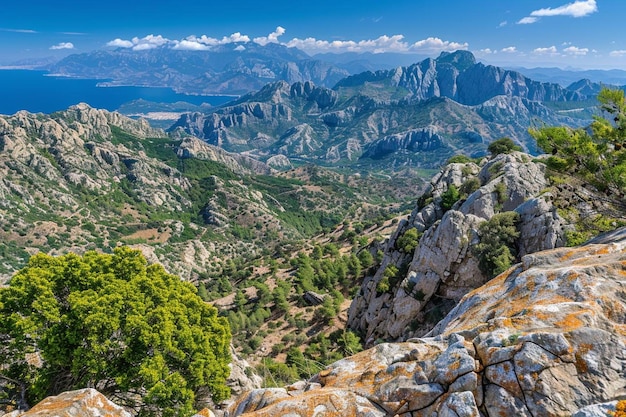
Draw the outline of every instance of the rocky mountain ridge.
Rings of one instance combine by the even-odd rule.
[[[511,137],[532,153],[537,152],[535,143],[528,133],[528,128],[536,123],[583,126],[591,115],[580,109],[563,113],[531,98],[580,99],[586,96],[568,91],[556,85],[547,85],[531,82],[518,74],[515,78],[506,73],[505,80],[496,81],[503,69],[491,68],[484,77],[503,89],[480,98],[481,102],[474,105],[462,104],[442,93],[438,83],[460,81],[445,72],[439,73],[440,67],[457,69],[449,63],[435,65],[438,61],[430,60],[416,66],[411,71],[421,71],[419,65],[430,65],[429,74],[420,74],[419,83],[407,68],[399,68],[397,73],[407,75],[394,80],[390,72],[379,72],[379,82],[356,76],[342,81],[333,89],[316,86],[310,82],[299,83],[276,82],[207,113],[193,112],[182,116],[169,130],[181,134],[190,134],[230,151],[247,152],[264,161],[277,155],[296,160],[328,165],[349,165],[356,168],[390,167],[400,165],[425,168],[437,168],[449,157],[459,151],[469,155],[484,155],[488,143],[504,136]],[[411,79],[417,86],[412,94],[402,85],[404,78]],[[484,69],[481,64],[473,64],[475,68]],[[469,85],[479,82],[465,80]],[[527,83],[533,86],[530,94]],[[583,108],[589,104],[578,104]]]
[[[467,51],[458,51],[451,53],[444,52],[436,59],[429,58],[407,67],[363,73],[350,76],[338,82],[334,88],[339,91],[345,88],[352,88],[366,85],[384,87],[393,87],[389,91],[395,94],[400,90],[407,92],[403,98],[412,100],[421,101],[434,97],[447,97],[461,104],[468,105],[477,105],[497,96],[512,96],[535,101],[578,101],[588,98],[582,94],[564,88],[557,84],[545,83],[534,81],[517,72],[477,62],[473,54]]]

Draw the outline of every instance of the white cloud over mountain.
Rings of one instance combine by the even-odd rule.
[[[558,53],[557,47],[553,46],[549,46],[551,47],[544,47],[536,48],[532,51],[534,54],[545,55],[554,55]]]
[[[74,49],[74,47],[73,43],[69,42],[62,42],[60,43],[52,46],[48,49],[55,50]]]
[[[137,51],[151,49],[165,45],[174,49],[199,51],[208,50],[215,46],[237,43],[246,43],[253,42],[263,46],[272,43],[280,44],[289,47],[295,47],[309,53],[339,52],[365,52],[380,53],[384,52],[427,53],[437,53],[442,51],[467,50],[469,45],[465,43],[443,40],[436,37],[429,37],[411,44],[405,40],[403,35],[381,36],[375,39],[369,39],[356,41],[352,40],[337,40],[329,41],[310,37],[305,39],[294,38],[283,43],[279,38],[287,32],[285,28],[278,26],[276,30],[266,36],[252,38],[239,32],[234,33],[221,39],[209,37],[205,35],[199,37],[192,35],[180,40],[171,40],[159,35],[149,35],[143,38],[135,37],[129,40],[119,38],[109,41],[106,45],[110,47],[132,49]],[[243,48],[236,48],[237,51]]]
[[[279,43],[278,38],[279,37],[283,35],[286,31],[286,29],[280,26],[278,26],[275,31],[264,37],[260,37],[254,38],[254,42],[262,46],[264,46],[270,43]]]
[[[571,55],[582,56],[587,55],[588,51],[589,53],[589,48],[579,48],[575,46],[570,46],[562,50],[564,52]]]

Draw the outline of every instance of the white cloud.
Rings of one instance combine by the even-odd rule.
[[[40,32],[34,30],[28,29],[16,29],[4,28],[0,28],[0,31],[6,32],[23,33],[35,34]]]
[[[571,55],[582,56],[587,55],[588,51],[589,53],[589,48],[579,48],[575,46],[570,46],[562,50],[564,52]]]
[[[180,41],[176,41],[172,49],[181,50],[190,50],[194,51],[209,50],[211,47],[208,45],[202,43],[195,40],[188,40],[187,39]]]
[[[506,26],[508,23],[509,22],[505,20],[505,21],[500,22],[498,26],[496,27],[500,28]]]
[[[332,41],[320,40],[313,38],[300,39],[295,38],[285,44],[287,47],[296,47],[305,51],[316,53],[317,52],[389,52],[403,52],[409,50],[409,45],[402,41],[404,35],[397,35],[389,36],[383,35],[376,39],[370,40],[353,41],[349,40],[344,41],[340,40]]]
[[[156,48],[173,42],[166,38],[160,35],[155,36],[151,34],[141,38],[135,37],[130,40],[125,40],[118,38],[105,44],[108,46],[114,47],[131,48],[136,51],[147,50]]]
[[[278,38],[279,37],[283,35],[286,31],[284,27],[278,26],[275,31],[271,33],[265,37],[258,37],[253,39],[254,42],[262,46],[264,46],[270,43],[279,43]]]
[[[234,50],[241,51],[246,49],[242,44],[253,42],[263,46],[272,43],[277,43],[289,47],[295,47],[310,53],[333,52],[365,52],[380,53],[389,52],[433,54],[444,51],[467,50],[469,46],[467,42],[463,43],[444,40],[436,37],[431,37],[412,43],[407,42],[402,34],[390,35],[382,35],[375,39],[356,40],[339,40],[329,41],[310,37],[305,39],[294,38],[286,42],[282,42],[278,39],[286,32],[285,28],[278,26],[275,31],[266,36],[252,39],[247,35],[237,32],[219,39],[204,35],[200,36],[191,35],[181,40],[171,40],[159,35],[149,35],[142,38],[135,37],[130,40],[118,38],[110,41],[105,45],[112,47],[130,48],[137,51],[152,49],[163,46],[179,50],[199,51],[208,50],[216,46],[236,43],[241,45]]]
[[[337,40],[333,41],[321,40],[310,37],[305,39],[295,38],[284,44],[289,47],[295,47],[311,53],[332,52],[371,52],[375,53],[392,52],[419,52],[426,53],[446,51],[452,51],[462,49],[468,49],[468,44],[446,41],[432,37],[410,44],[404,40],[404,35],[393,35],[391,36],[383,35],[375,39],[355,41],[351,40]]]
[[[598,11],[596,0],[585,0],[583,1],[578,1],[554,8],[544,8],[531,12],[530,16],[535,17],[560,16],[583,17]]]
[[[160,35],[155,36],[151,34],[142,38],[134,37],[132,40],[133,45],[132,49],[137,51],[144,50],[154,49],[161,46],[165,45],[171,42],[169,39],[165,38]]]
[[[461,43],[446,41],[444,41],[439,38],[433,37],[428,38],[414,43],[410,48],[411,51],[428,52],[448,51],[463,50],[467,50],[469,45],[466,43]]]
[[[478,52],[482,54],[488,55],[497,53],[497,51],[493,50],[490,49],[490,48],[486,48],[484,49],[480,49]]]
[[[236,51],[243,51],[247,49],[242,45],[239,45],[235,48],[233,49]]]
[[[109,42],[105,45],[113,47],[130,48],[134,45],[132,42],[128,40],[123,40],[119,38],[117,38]]]
[[[55,50],[74,49],[74,47],[73,43],[69,42],[62,42],[58,44],[52,46],[48,49]]]
[[[621,57],[626,56],[626,50],[614,50],[615,51],[612,51],[608,54],[612,57]]]
[[[548,47],[534,48],[533,53],[540,55],[554,55],[558,53],[558,51],[556,47],[555,46],[552,46]]]
[[[587,16],[598,11],[596,0],[580,0],[554,8],[543,8],[531,12],[529,16],[521,19],[516,23],[521,24],[531,24],[537,22],[540,17],[562,16],[579,17]]]
[[[501,49],[501,52],[506,53],[513,53],[517,52],[517,50],[515,46],[510,46]]]
[[[530,24],[534,23],[538,21],[538,18],[534,17],[524,17],[517,22],[517,24]]]

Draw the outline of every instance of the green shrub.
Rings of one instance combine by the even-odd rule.
[[[506,154],[510,153],[514,151],[521,151],[522,149],[520,146],[516,145],[514,141],[506,136],[502,138],[494,141],[488,147],[488,151],[494,156],[501,154]]]
[[[420,235],[416,228],[410,228],[401,236],[397,239],[396,243],[396,247],[401,251],[408,254],[412,254],[417,246],[419,242]]]
[[[480,237],[480,243],[473,248],[475,255],[478,257],[480,269],[491,278],[503,272],[511,266],[512,262],[516,257],[516,250],[514,245],[520,234],[516,227],[520,217],[518,213],[514,212],[502,212],[494,215],[490,220],[486,221],[479,226],[478,233]]]
[[[462,196],[466,197],[470,195],[481,187],[481,183],[479,179],[475,177],[471,177],[473,178],[468,178],[462,185],[459,190]]]
[[[442,194],[441,199],[441,206],[444,211],[448,211],[460,198],[460,193],[458,189],[455,185],[451,184],[446,191]]]
[[[467,156],[462,154],[458,154],[451,157],[446,161],[446,165],[454,163],[467,163],[472,162],[472,159]]]

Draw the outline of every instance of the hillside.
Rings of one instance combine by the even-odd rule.
[[[194,138],[170,139],[163,131],[149,127],[145,121],[134,121],[118,114],[94,109],[82,104],[51,115],[20,113],[0,118],[0,197],[0,273],[4,279],[24,265],[29,256],[40,251],[56,254],[72,251],[80,253],[90,249],[109,251],[121,243],[140,248],[151,261],[158,261],[185,279],[196,279],[200,273],[219,272],[225,259],[251,258],[270,253],[286,241],[297,241],[331,229],[342,222],[349,210],[365,220],[384,216],[406,197],[405,180],[399,175],[393,179],[342,175],[311,167],[278,176],[272,168],[247,156],[232,154]],[[388,195],[389,188],[397,191]]]
[[[438,169],[448,157],[460,152],[474,156],[485,155],[488,144],[504,136],[512,138],[530,153],[537,153],[535,142],[528,133],[528,127],[541,124],[579,126],[589,123],[595,108],[595,87],[586,90],[574,85],[572,91],[557,85],[533,81],[515,72],[477,63],[471,53],[460,51],[392,70],[360,73],[341,80],[331,89],[308,82],[289,83],[284,81],[273,83],[223,106],[182,116],[169,130],[181,134],[190,134],[230,151],[247,152],[261,160],[271,162],[272,157],[281,155],[294,160],[334,166],[348,166],[354,169],[388,169],[401,166]]]

